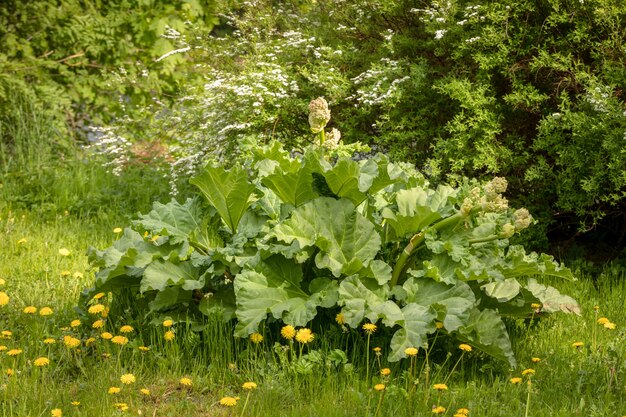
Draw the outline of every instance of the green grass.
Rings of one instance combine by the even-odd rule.
[[[431,408],[438,404],[448,409],[444,416],[453,416],[457,408],[470,408],[470,416],[621,416],[626,414],[626,347],[624,342],[626,281],[623,271],[609,270],[600,277],[584,276],[578,282],[556,284],[560,290],[580,300],[582,316],[560,314],[528,322],[509,323],[519,366],[514,370],[474,351],[464,354],[445,337],[438,337],[426,363],[424,350],[419,352],[411,379],[411,362],[387,363],[385,357],[370,353],[370,381],[365,380],[367,338],[362,331],[352,330],[345,334],[335,322],[323,328],[315,327],[316,341],[303,349],[304,358],[298,359],[300,349],[279,338],[277,328],[267,325],[262,344],[232,338],[232,325],[208,317],[203,331],[194,333],[184,321],[175,324],[176,339],[168,343],[162,338],[166,329],[159,325],[147,325],[132,318],[129,312],[119,311],[107,318],[105,330],[117,335],[121,324],[130,324],[136,329],[122,348],[98,337],[101,331],[90,328],[96,317],[75,310],[82,289],[92,284],[95,272],[90,270],[85,253],[88,246],[108,247],[115,238],[114,227],[126,225],[111,222],[106,216],[82,218],[61,214],[43,219],[31,212],[13,212],[0,211],[0,277],[6,281],[0,289],[11,297],[8,305],[0,307],[0,330],[10,330],[13,336],[0,341],[8,349],[0,353],[0,415],[5,416],[48,416],[55,407],[62,410],[64,416],[110,416],[116,414],[158,416],[240,416],[248,393],[240,387],[245,381],[255,381],[259,388],[250,392],[245,416],[373,416],[383,393],[373,390],[373,385],[383,382],[387,385],[378,416],[432,415]],[[508,382],[526,368],[534,368],[527,415],[528,376],[518,386]],[[47,317],[22,313],[25,306],[50,307],[55,312]],[[80,351],[65,347],[62,340],[67,334],[82,339]],[[384,331],[380,328],[371,336],[370,347],[385,346]],[[229,408],[218,404],[223,396],[241,397],[236,407]],[[611,331],[595,323],[599,317],[607,317],[618,326]],[[134,374],[137,382],[123,386],[119,378],[126,373]],[[32,362],[41,356],[51,359],[49,365],[39,369]],[[449,389],[438,394],[431,385],[446,381]],[[379,367],[389,367],[392,375],[384,379],[379,376]],[[115,411],[115,403],[127,403],[129,411]],[[187,387],[179,383],[181,377],[189,377],[194,385]],[[341,364],[341,355],[333,349],[344,350],[348,364]],[[122,388],[116,395],[106,393],[112,385]],[[22,349],[16,357],[6,355],[9,349]],[[57,340],[53,346],[42,343],[48,336]],[[80,327],[70,328],[71,320],[81,319]],[[576,340],[585,343],[580,350],[571,346]],[[61,247],[70,250],[70,256],[59,255]],[[97,340],[88,347],[84,343],[90,336]],[[150,396],[139,393],[140,388],[150,389]],[[151,350],[143,353],[137,347],[146,345]],[[540,363],[532,363],[531,357],[541,357]],[[12,376],[5,375],[8,368],[15,372]]]

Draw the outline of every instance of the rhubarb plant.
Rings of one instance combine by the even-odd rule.
[[[413,166],[393,162],[381,154],[357,161],[345,155],[355,148],[337,142],[335,134],[323,133],[328,117],[309,117],[318,143],[298,153],[285,151],[278,142],[251,148],[244,161],[235,167],[208,166],[190,180],[199,189],[196,197],[183,202],[155,203],[151,212],[139,216],[110,248],[89,250],[90,263],[98,269],[94,286],[84,293],[86,300],[98,292],[127,290],[146,307],[146,317],[184,315],[191,318],[218,312],[226,320],[236,320],[235,337],[245,337],[259,330],[269,318],[294,326],[306,326],[323,308],[342,315],[346,325],[357,329],[365,320],[392,328],[389,361],[402,359],[407,347],[427,347],[429,336],[438,330],[512,365],[516,363],[503,319],[530,317],[540,304],[541,313],[580,311],[574,299],[538,282],[537,277],[573,280],[572,272],[544,254],[528,253],[521,246],[510,244],[509,239],[534,223],[527,210],[510,208],[504,195],[508,183],[501,177],[485,183],[468,179],[458,186],[432,185]]]

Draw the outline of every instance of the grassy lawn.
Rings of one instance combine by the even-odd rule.
[[[369,337],[362,331],[345,331],[335,323],[324,329],[313,328],[315,339],[307,345],[287,341],[269,323],[261,343],[232,338],[232,325],[209,318],[200,332],[179,320],[170,329],[161,323],[146,325],[132,317],[131,311],[112,311],[104,320],[101,313],[85,314],[76,309],[82,289],[91,286],[95,274],[89,267],[85,250],[90,246],[101,248],[110,245],[116,236],[112,229],[125,226],[101,220],[81,220],[62,214],[51,220],[41,220],[33,213],[0,212],[0,266],[1,290],[10,298],[7,304],[0,307],[0,331],[4,331],[0,346],[0,399],[2,416],[49,416],[60,410],[66,416],[144,415],[149,416],[393,416],[462,415],[458,410],[466,407],[470,416],[620,416],[626,415],[625,352],[625,308],[626,282],[622,271],[608,271],[599,277],[583,276],[575,283],[556,283],[559,289],[574,296],[582,305],[582,316],[560,314],[527,322],[509,323],[519,365],[516,370],[475,352],[465,352],[441,338],[434,340],[430,352],[420,350],[414,359],[387,364],[384,348],[379,356],[373,347],[386,345],[379,330]],[[596,322],[603,316],[616,326],[612,330]],[[222,405],[224,397],[238,398],[235,406]],[[128,338],[107,340],[102,338],[104,332]],[[91,304],[110,304],[109,294]],[[244,382],[256,382],[257,389],[243,389]],[[175,334],[171,342],[163,338],[169,329]],[[132,326],[132,332],[122,333],[122,325]],[[97,320],[103,320],[103,328],[92,328]],[[435,390],[434,385],[445,383],[447,389]],[[390,375],[380,376],[383,368],[389,368]],[[31,305],[36,311],[30,314],[23,310]],[[49,307],[53,312],[46,316],[43,307]],[[520,383],[512,383],[511,378],[521,378]],[[373,387],[384,384],[380,392]]]

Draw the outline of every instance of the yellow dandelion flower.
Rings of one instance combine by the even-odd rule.
[[[105,310],[105,306],[101,304],[97,304],[90,306],[88,309],[88,313],[91,314],[97,314],[101,313]]]
[[[594,308],[594,310],[598,311],[600,308],[598,305],[596,305],[592,308]]]
[[[611,322],[606,322],[608,323],[604,323],[604,325],[603,325],[606,329],[613,330],[616,328],[616,324]]]
[[[292,340],[295,336],[296,335],[296,331],[294,327],[290,325],[287,325],[281,328],[281,336],[286,339],[288,340]]]
[[[458,348],[466,352],[470,352],[472,351],[472,347],[470,345],[466,344],[460,344]]]
[[[6,281],[4,279],[0,278],[0,286],[2,286],[6,284]]]
[[[373,351],[378,354],[383,350],[379,347],[374,347],[373,350]]]
[[[83,273],[82,273],[78,271],[77,271],[72,275],[74,279],[82,279],[84,277]]]
[[[585,344],[582,342],[574,342],[573,344],[572,342],[572,347],[576,348],[580,348]]]
[[[4,351],[8,350],[7,346],[1,345],[0,346],[0,352],[3,351]]]
[[[80,326],[81,325],[81,321],[77,319],[76,319],[72,321],[71,320],[70,327],[75,328]]]
[[[522,373],[523,376],[529,375],[533,375],[535,374],[535,370],[531,368],[529,368],[522,371]]]
[[[366,323],[364,324],[363,324],[362,328],[365,332],[366,334],[370,335],[374,333],[377,329],[377,327],[375,324],[371,323]]]
[[[88,337],[90,338],[86,339],[85,344],[86,346],[90,346],[92,344],[96,342],[96,339],[92,337]]]
[[[19,245],[22,245],[26,243],[27,243],[27,239],[26,238],[22,238],[20,239],[16,242],[18,246]]]
[[[34,365],[38,367],[42,367],[48,365],[49,365],[50,362],[48,358],[44,357],[40,357],[36,359],[35,359],[33,363]]]
[[[603,318],[599,318],[597,321],[598,324],[603,325],[608,322],[609,322],[609,319],[605,317],[601,317]]]
[[[62,248],[58,250],[59,255],[66,257],[70,255],[72,253],[66,248]]]
[[[102,332],[100,336],[102,339],[109,340],[113,338],[113,335],[111,333],[107,332]]]
[[[257,388],[257,384],[254,382],[245,382],[242,386],[243,389],[248,390],[253,390]]]
[[[532,303],[531,306],[531,308],[537,310],[541,308],[542,306],[541,304],[537,303]]]
[[[43,343],[47,345],[51,345],[56,343],[56,340],[53,338],[47,338],[43,340]]]
[[[129,408],[127,404],[125,403],[115,403],[114,406],[117,410],[122,411],[127,411]]]
[[[380,375],[384,377],[389,376],[391,374],[391,370],[388,368],[384,368],[380,370]]]
[[[134,332],[134,328],[132,326],[128,325],[125,325],[121,327],[120,330],[121,333],[130,333]]]
[[[163,321],[162,325],[167,328],[171,327],[174,323],[173,324],[173,320],[169,319],[167,319]]]
[[[128,343],[128,341],[129,341],[127,337],[119,335],[115,336],[111,339],[112,344],[113,343],[122,346]]]
[[[106,308],[102,311],[101,316],[103,318],[107,318],[110,311],[110,307],[104,307]]]
[[[134,383],[136,380],[135,376],[131,373],[127,373],[129,374],[124,374],[120,377],[120,381],[124,384],[128,385]]]
[[[447,385],[442,383],[437,383],[439,384],[434,384],[432,388],[439,391],[448,390],[448,389]]]
[[[71,271],[67,270],[63,270],[62,272],[61,270],[61,277],[67,277],[71,275]]]
[[[97,329],[101,328],[103,327],[105,323],[104,320],[98,319],[92,323],[92,328]]]
[[[10,300],[10,298],[5,292],[1,292],[0,290],[0,306],[3,306],[8,304]]]
[[[146,396],[149,396],[151,392],[150,391],[150,390],[146,388],[142,388],[141,390],[140,388],[140,393]]]
[[[22,350],[20,349],[12,349],[8,351],[5,353],[9,356],[16,356],[22,353]]]
[[[71,405],[76,407],[80,405],[80,402],[78,401],[71,401],[70,405],[71,403]]]
[[[445,413],[446,409],[446,408],[442,406],[432,407],[432,413],[435,414],[441,414]]]
[[[187,377],[184,377],[179,380],[179,383],[184,386],[192,386],[192,381],[191,379]]]
[[[7,339],[11,338],[12,334],[12,332],[7,330],[3,330],[0,334],[1,338],[6,339]]]
[[[435,325],[436,329],[443,329],[444,327],[444,326],[443,322],[437,321],[436,320]]]
[[[250,335],[250,339],[253,343],[258,344],[262,342],[263,340],[263,336],[259,333],[253,333]]]
[[[518,377],[512,377],[514,378],[510,378],[510,380],[509,380],[511,384],[520,384],[522,380],[522,378]]]
[[[315,336],[314,335],[310,329],[306,328],[300,328],[302,329],[298,329],[295,338],[299,343],[305,344],[309,343],[313,341]]]
[[[175,337],[175,335],[173,331],[169,330],[170,331],[165,332],[164,337],[165,340],[169,342],[169,341],[173,341]]]
[[[465,408],[461,408],[459,409],[458,409],[456,413],[458,414],[465,415],[465,416],[469,414],[469,409]]]
[[[28,306],[24,308],[23,311],[24,314],[34,314],[37,312],[37,308],[34,306]]]
[[[8,368],[7,370],[6,368],[5,374],[9,377],[13,376],[15,372],[14,371],[12,368]]]
[[[230,407],[234,407],[237,403],[237,399],[233,397],[228,397],[228,396],[220,399],[219,403],[224,406]]]
[[[113,386],[108,389],[108,394],[115,395],[113,394],[117,394],[121,392],[121,388]]]
[[[378,391],[382,391],[385,390],[386,387],[385,384],[380,383],[375,385],[374,386],[374,390]]]
[[[139,346],[138,349],[143,352],[146,352],[150,350],[150,348],[145,346]]]
[[[467,414],[457,413],[456,413],[452,416],[455,417],[467,417]]]
[[[418,352],[418,349],[414,347],[409,347],[405,349],[404,353],[408,356],[416,356]]]
[[[67,335],[63,337],[63,340],[65,345],[70,348],[75,348],[79,346],[80,346],[81,342],[80,340],[71,336]]]
[[[540,359],[542,358],[535,357],[531,358],[531,361],[534,363],[538,363],[542,360]]]
[[[122,228],[118,227],[117,227],[113,229],[113,233],[118,234],[122,232]]]
[[[42,316],[48,316],[53,314],[53,310],[49,307],[44,307],[40,309],[39,314]]]
[[[346,322],[345,323],[345,318],[343,314],[344,313],[338,313],[335,318],[336,322],[340,325],[344,325]]]
[[[51,410],[51,416],[54,417],[62,417],[62,410],[57,408]]]
[[[98,293],[91,298],[94,300],[98,300],[104,297],[105,295],[105,293],[103,292],[99,292],[101,293]]]

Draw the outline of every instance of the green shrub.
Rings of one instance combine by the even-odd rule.
[[[389,1],[317,2],[313,3],[257,1],[232,7],[209,38],[202,40],[189,58],[207,70],[206,86],[188,88],[169,116],[157,121],[151,131],[174,145],[175,169],[183,176],[198,169],[206,160],[228,161],[239,149],[239,141],[251,136],[263,143],[275,138],[290,146],[306,146],[308,138],[302,119],[292,116],[305,109],[310,96],[322,95],[332,104],[336,117],[343,121],[342,132],[345,142],[363,141],[394,158],[416,163],[432,181],[456,181],[465,176],[505,176],[511,183],[510,199],[526,206],[542,221],[532,244],[545,245],[546,226],[565,232],[566,220],[588,230],[605,216],[616,218],[624,209],[625,164],[623,143],[624,131],[624,35],[620,24],[626,15],[626,6],[611,0],[576,2],[557,0],[542,4],[524,0],[497,2],[452,1],[417,7],[412,1]]]

